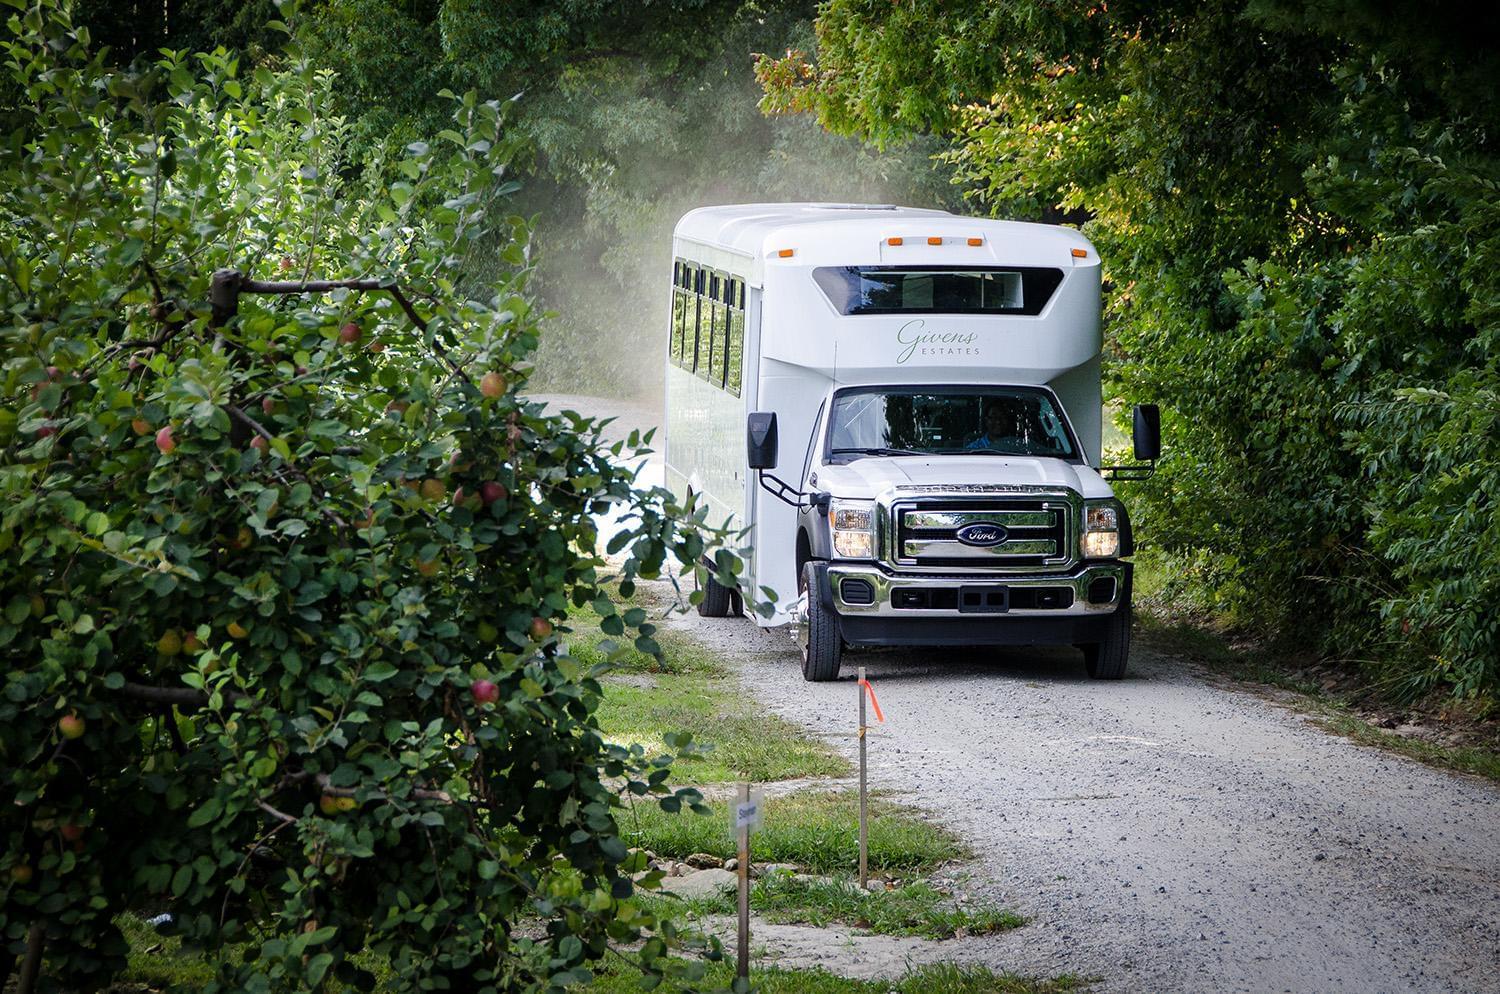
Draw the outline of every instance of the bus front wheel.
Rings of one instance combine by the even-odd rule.
[[[798,639],[801,650],[803,676],[808,682],[824,682],[836,679],[840,671],[843,647],[837,615],[825,606],[819,593],[817,564],[809,561],[803,567],[799,582],[801,602]]]

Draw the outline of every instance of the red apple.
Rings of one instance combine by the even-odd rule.
[[[319,806],[321,812],[325,815],[330,817],[336,815],[339,811],[338,802],[338,798],[332,795],[325,794],[320,797]]]
[[[264,453],[268,451],[269,445],[268,441],[262,436],[256,435],[250,440],[250,447],[260,451]]]
[[[353,322],[349,322],[342,326],[338,335],[340,342],[346,344],[352,344],[360,340],[363,334],[359,325]]]
[[[134,433],[139,436],[143,436],[151,433],[151,427],[149,422],[142,418],[136,418],[131,421],[131,426]]]
[[[61,825],[59,829],[60,833],[64,839],[70,842],[75,842],[81,839],[85,833],[85,827],[80,825],[71,823]]]
[[[59,719],[57,723],[58,732],[66,739],[75,740],[86,734],[86,720],[71,712]]]
[[[270,415],[275,413],[276,405],[274,398],[267,396],[262,399],[261,404],[261,408],[264,414]]]
[[[9,871],[11,880],[18,885],[25,885],[31,881],[33,877],[33,871],[32,867],[26,864],[15,864]]]
[[[289,256],[282,256],[279,262],[279,268],[283,273],[292,269],[294,265],[293,259]]]
[[[374,353],[383,353],[387,347],[381,340],[376,340],[371,342],[367,349]]]
[[[480,496],[483,503],[487,506],[499,500],[505,499],[508,493],[503,485],[495,481],[487,481],[480,486]]]
[[[36,430],[36,434],[38,438],[45,438],[53,436],[57,433],[57,428],[49,424],[45,424]]]
[[[442,480],[434,478],[428,478],[421,483],[420,488],[421,495],[426,499],[432,501],[441,500],[446,494],[446,487]]]
[[[358,805],[356,799],[349,796],[341,795],[336,798],[335,804],[338,812],[347,812],[355,809]]]
[[[498,398],[504,394],[507,384],[504,376],[497,372],[491,371],[482,377],[480,383],[480,390],[483,395],[490,398]]]
[[[439,567],[439,563],[435,560],[417,560],[415,563],[415,569],[422,577],[431,577],[437,574]]]
[[[543,641],[552,635],[553,631],[553,625],[547,619],[540,617],[534,617],[531,622],[529,628],[529,632],[533,641]]]
[[[308,375],[309,371],[308,367],[300,365],[295,367],[295,372],[296,376],[301,377]]]
[[[497,685],[489,680],[480,679],[472,682],[470,688],[473,699],[476,704],[496,703],[499,697],[499,689]]]
[[[174,439],[172,427],[169,425],[160,429],[155,436],[156,445],[163,454],[171,454],[175,449],[177,444]]]

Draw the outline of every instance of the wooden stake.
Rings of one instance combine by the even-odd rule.
[[[737,881],[738,885],[738,928],[737,977],[748,980],[750,935],[749,928],[749,826],[745,825],[737,829],[738,843]],[[742,805],[750,801],[750,788],[747,782],[738,785],[738,799]]]
[[[865,890],[868,878],[867,780],[866,711],[865,682],[866,676],[865,667],[859,666],[858,671],[857,691],[859,698],[859,727],[858,731],[859,749],[859,834],[858,874],[860,888]]]
[[[45,942],[45,932],[42,922],[34,922],[28,931],[27,944],[16,990],[19,994],[33,994],[36,988],[42,965]]]

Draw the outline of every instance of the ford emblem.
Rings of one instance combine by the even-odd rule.
[[[957,530],[955,537],[961,543],[969,546],[980,547],[992,547],[1002,544],[1008,540],[1008,534],[1007,529],[999,525],[983,523],[969,524]]]

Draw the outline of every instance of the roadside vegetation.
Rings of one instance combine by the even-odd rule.
[[[1455,700],[1446,694],[1429,694],[1417,699],[1395,699],[1364,682],[1347,668],[1330,664],[1306,645],[1228,627],[1221,620],[1183,606],[1164,582],[1160,565],[1148,559],[1137,567],[1136,634],[1141,643],[1233,680],[1271,689],[1279,702],[1308,714],[1327,731],[1437,767],[1500,781],[1500,714],[1481,701]]]
[[[893,889],[865,890],[852,877],[808,877],[780,871],[759,878],[751,889],[751,910],[769,922],[824,927],[834,922],[879,934],[917,937],[938,940],[1000,932],[1026,925],[1026,918],[992,904],[961,902],[924,879],[906,879]],[[691,917],[736,914],[734,897],[726,892],[713,897],[680,899],[681,908]],[[665,896],[659,899],[669,904],[662,912],[670,915],[673,897]]]
[[[765,821],[752,838],[752,860],[761,863],[793,863],[819,873],[852,872],[857,869],[857,793],[850,791],[826,792],[805,790],[765,800]],[[878,872],[926,871],[973,855],[951,832],[909,808],[875,796],[869,804],[869,867]],[[737,853],[729,823],[727,801],[708,800],[708,816],[671,817],[652,805],[639,805],[621,817],[622,837],[631,844],[669,858],[681,859],[698,852],[729,859]]]
[[[811,115],[831,131],[882,143],[935,134],[951,143],[943,157],[976,210],[996,217],[1074,222],[1095,242],[1106,270],[1106,372],[1119,403],[1161,403],[1165,454],[1154,479],[1120,488],[1139,537],[1172,573],[1180,594],[1223,622],[1301,643],[1398,704],[1443,695],[1492,712],[1500,684],[1500,266],[1500,143],[1500,15],[1495,10],[1353,0],[1313,5],[1284,0],[1173,4],[1015,0],[998,17],[990,0],[917,0],[907,3],[830,0],[819,7],[814,45],[759,60],[768,111]]]
[[[945,964],[913,968],[903,976],[892,979],[858,980],[841,977],[820,969],[788,969],[773,967],[752,969],[752,981],[759,994],[1071,994],[1089,989],[1090,982],[1073,976],[1039,979],[997,973],[982,967]],[[586,989],[591,994],[636,994],[640,989],[638,975],[633,975],[627,966],[613,964]],[[735,973],[731,965],[719,964],[709,968],[704,979],[708,983],[728,987]]]

